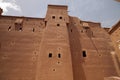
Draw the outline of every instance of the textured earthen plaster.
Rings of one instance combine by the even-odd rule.
[[[114,60],[118,63],[118,67],[117,67],[119,75],[120,75],[120,21],[112,27],[109,31],[109,33],[111,37],[113,44],[113,45],[115,48],[115,52],[114,55],[113,53],[114,57],[116,57],[116,60]]]
[[[49,80],[47,79],[54,80],[64,80],[62,79],[71,80],[104,80],[104,78],[108,78],[112,76],[118,76],[116,69],[114,60],[110,52],[114,52],[114,48],[113,48],[109,34],[101,27],[100,23],[89,22],[87,21],[83,21],[75,17],[72,17],[68,15],[67,8],[69,7],[65,6],[53,5],[49,5],[48,8],[46,16],[44,19],[40,18],[21,17],[11,16],[1,16],[0,19],[0,70],[1,68],[0,75],[0,79],[3,80],[20,80],[18,79],[25,80]],[[15,21],[18,19],[23,19],[22,30],[16,30],[15,27]]]

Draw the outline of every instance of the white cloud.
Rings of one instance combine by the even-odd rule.
[[[8,8],[9,8],[13,10],[21,12],[21,10],[20,5],[19,7],[16,3],[16,0],[6,1],[4,0],[0,0],[0,7],[3,9],[4,13],[4,14],[8,12]]]

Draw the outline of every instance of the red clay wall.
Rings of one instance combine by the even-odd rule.
[[[31,26],[32,22],[34,22],[36,21],[34,19],[28,19],[31,21],[28,21],[24,20],[24,23],[22,31],[16,31],[15,28],[14,23],[17,18],[15,17],[4,17],[4,16],[0,18],[0,80],[35,80],[36,72],[38,70],[36,70],[38,55],[40,51],[39,50],[40,45],[39,45],[41,42],[43,29],[42,26],[38,27],[38,25],[34,27],[34,26]],[[43,20],[39,19],[37,20],[36,20],[37,22],[41,23],[39,22],[43,23]],[[35,31],[33,33],[33,27],[35,28]],[[8,28],[10,27],[11,27],[9,31]]]
[[[40,52],[38,64],[37,80],[41,79],[42,80],[65,80],[63,79],[68,80],[73,80],[72,66],[71,57],[70,47],[69,42],[69,38],[67,30],[66,21],[64,19],[68,17],[67,13],[66,15],[64,14],[60,14],[63,13],[65,11],[66,14],[67,10],[63,10],[59,5],[59,9],[60,8],[58,12],[58,9],[51,9],[51,5],[49,9],[49,6],[48,5],[48,9],[46,19],[46,27],[45,29],[43,38],[40,47],[41,45],[40,50]],[[50,57],[49,55],[51,54],[52,56]],[[62,17],[62,19],[58,18],[61,17]],[[59,26],[57,25],[58,23],[59,25]],[[55,18],[52,17],[54,16]],[[59,56],[60,53],[60,58]],[[57,15],[56,13],[57,11]]]
[[[104,78],[114,76],[118,76],[118,75],[115,68],[113,59],[111,54],[114,50],[113,46],[112,48],[110,37],[106,31],[102,28],[101,29],[100,23],[95,23],[91,22],[81,21],[77,18],[73,17],[69,17],[67,11],[67,6],[57,6],[49,5],[48,8],[45,20],[44,19],[34,18],[23,17],[1,16],[0,19],[0,80],[54,80],[104,80]],[[15,26],[14,24],[16,20],[17,19],[22,19],[23,21],[22,29],[18,30],[15,30]]]
[[[115,68],[114,61],[113,63],[111,52],[114,51],[113,47],[110,45],[111,43],[110,37],[106,31],[102,28],[101,27],[99,23],[85,22],[73,17],[70,18],[71,23],[69,24],[68,29],[70,40],[70,44],[72,56],[73,71],[74,75],[74,79],[77,80],[104,80],[104,77],[117,76],[119,76],[118,75]],[[83,23],[88,23],[89,29],[82,28],[88,26],[83,26]],[[83,57],[83,51],[86,51],[86,57]]]

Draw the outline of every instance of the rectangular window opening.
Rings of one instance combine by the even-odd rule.
[[[83,57],[87,57],[86,51],[82,51],[82,53]]]
[[[47,25],[47,21],[45,21],[45,27]]]
[[[34,27],[32,31],[35,32],[35,28]]]
[[[61,58],[61,54],[58,54],[58,58]]]
[[[52,53],[49,53],[49,58],[52,58]]]
[[[90,29],[90,27],[88,26],[83,26],[84,29]]]
[[[57,24],[57,26],[60,26],[60,24]]]
[[[55,16],[52,16],[52,19],[55,19]]]
[[[61,19],[62,19],[62,17],[58,17]]]

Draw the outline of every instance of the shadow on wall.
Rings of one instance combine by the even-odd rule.
[[[86,80],[86,78],[82,64],[83,62],[82,53],[81,55],[82,51],[80,40],[79,37],[80,37],[77,27],[73,25],[69,24],[68,25],[67,28],[68,26],[68,31],[70,43],[71,54],[72,58],[72,62],[73,72],[73,76],[74,80]]]

